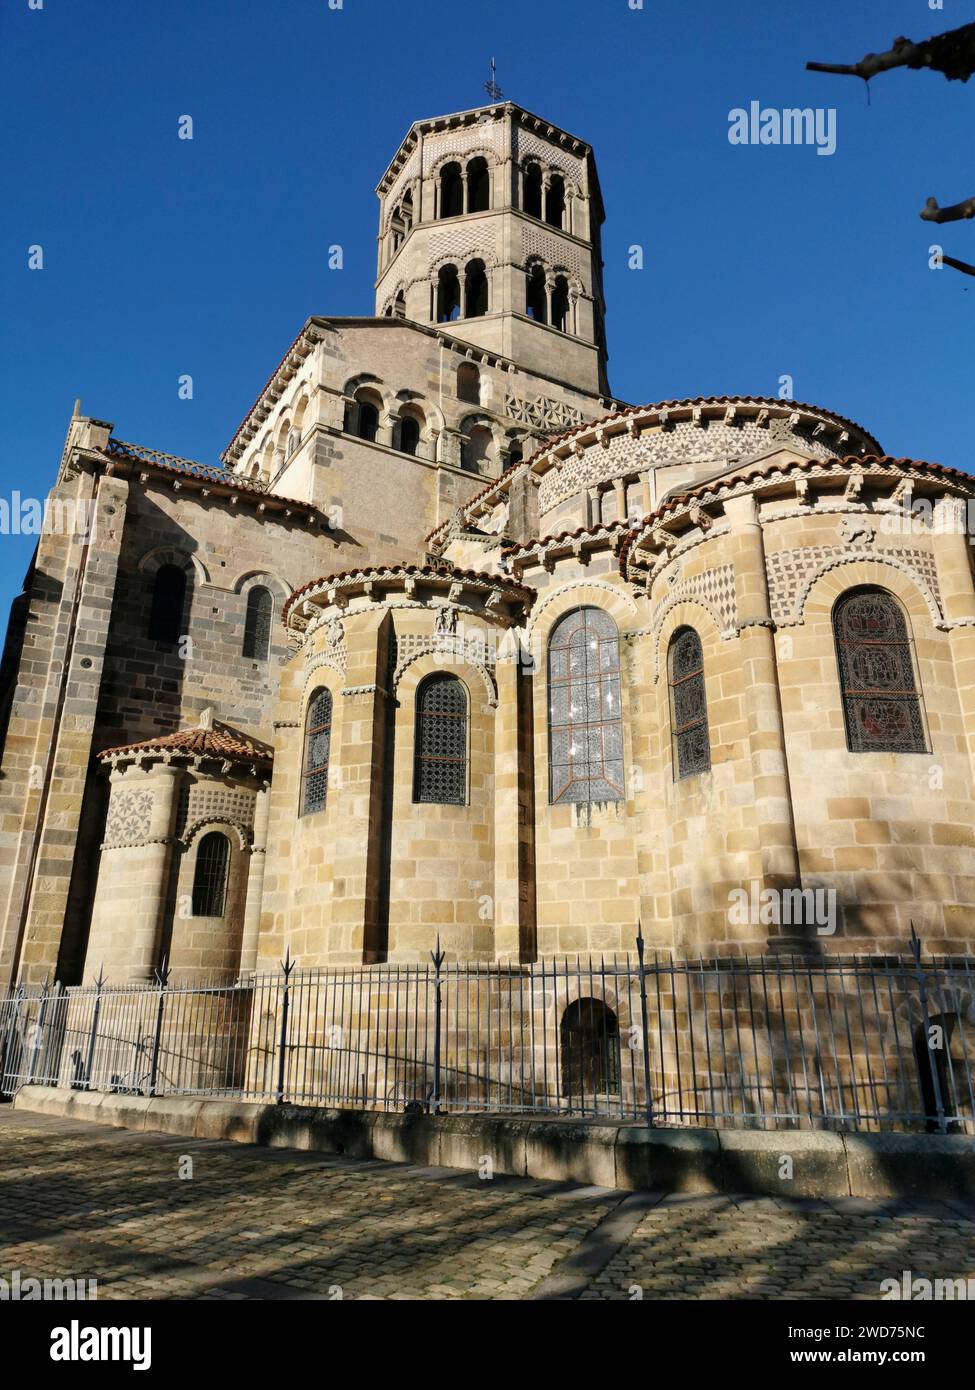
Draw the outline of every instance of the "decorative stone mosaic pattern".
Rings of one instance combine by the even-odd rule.
[[[312,672],[320,665],[327,665],[345,675],[347,668],[347,649],[344,638],[344,627],[340,620],[331,619],[325,621],[326,652],[323,657],[316,658],[310,650],[306,661],[310,661],[308,668]],[[321,620],[309,624],[308,635],[317,630]]]
[[[181,837],[189,830],[203,822],[221,820],[247,828],[253,827],[255,804],[255,792],[247,788],[232,789],[216,785],[195,784],[181,793],[177,824],[177,836]]]
[[[504,134],[504,127],[501,122],[492,120],[452,132],[425,137],[423,147],[424,173],[430,173],[440,160],[452,154],[473,156],[478,153],[497,154],[500,150]]]
[[[390,192],[387,197],[387,225],[400,198],[407,185],[419,175],[419,152],[414,151],[395,181]]]
[[[582,277],[585,271],[585,258],[583,252],[572,243],[533,226],[525,226],[523,233],[524,260],[538,256],[550,267],[558,266],[567,268]]]
[[[394,690],[410,664],[424,655],[433,654],[443,659],[446,667],[464,661],[482,672],[490,702],[495,703],[496,694],[492,673],[496,663],[496,652],[476,636],[465,637],[463,632],[436,635],[422,634],[406,634],[394,640]]]
[[[568,430],[584,423],[585,418],[580,411],[565,403],[541,395],[528,400],[508,392],[505,398],[505,414],[514,420],[541,429],[559,431]]]
[[[494,247],[489,245],[489,229],[482,224],[455,227],[448,230],[432,233],[430,239],[430,256],[433,263],[438,262],[445,257],[454,257],[462,261],[477,254],[487,262],[492,263],[496,260],[496,252]]]
[[[559,463],[555,469],[546,474],[539,488],[539,504],[543,513],[568,497],[596,484],[648,468],[687,463],[713,463],[716,471],[723,465],[761,453],[777,443],[766,428],[750,420],[738,425],[710,421],[706,427],[696,426],[691,421],[682,421],[667,429],[646,432],[635,438],[628,435],[612,435],[606,447],[596,444],[588,446],[582,456],[573,456]],[[789,437],[797,448],[824,458],[834,457],[835,450],[823,442],[792,431]]]
[[[104,847],[111,848],[142,843],[148,837],[153,798],[151,790],[135,791],[116,791],[112,797],[105,830]]]
[[[847,545],[803,547],[769,553],[766,558],[772,616],[777,626],[794,625],[802,622],[802,609],[808,591],[815,577],[838,564],[855,560],[888,561],[909,572],[917,582],[929,605],[940,615],[941,605],[937,574],[933,554],[920,550],[897,547],[860,548],[855,550]]]
[[[516,133],[516,151],[520,161],[537,159],[542,168],[549,167],[557,169],[572,179],[577,187],[581,187],[583,167],[582,161],[571,154],[529,132],[519,128]]]
[[[655,613],[653,623],[655,658],[655,679],[659,676],[660,656],[657,638],[666,615],[680,602],[695,601],[701,603],[713,616],[723,638],[733,636],[737,629],[737,608],[733,565],[725,564],[676,582]]]

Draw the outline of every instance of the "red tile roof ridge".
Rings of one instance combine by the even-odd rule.
[[[269,766],[273,761],[273,747],[223,725],[213,727],[195,727],[125,745],[104,749],[97,756],[102,759],[136,753],[175,751],[198,757],[210,757]]]

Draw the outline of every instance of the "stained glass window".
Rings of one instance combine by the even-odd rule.
[[[332,695],[326,687],[315,691],[309,704],[306,723],[302,786],[302,815],[307,815],[324,809],[326,804],[328,779],[332,712]]]
[[[209,832],[200,840],[197,852],[192,893],[192,912],[194,916],[219,917],[224,915],[229,854],[229,843],[227,837],[219,832]]]
[[[247,599],[243,653],[244,657],[262,661],[266,660],[269,652],[273,606],[273,597],[268,589],[259,586],[251,589]]]
[[[417,691],[414,769],[414,803],[465,804],[467,799],[467,696],[462,684],[455,676],[435,675],[425,680]]]
[[[598,608],[580,608],[566,615],[554,626],[548,648],[549,690],[550,796],[551,804],[614,801],[624,799],[623,734],[621,712],[620,657],[618,630],[611,616]]]
[[[893,596],[879,588],[860,588],[844,594],[835,606],[833,621],[848,747],[849,751],[927,752],[926,740],[911,651],[910,638],[904,614]]]
[[[671,710],[675,779],[679,780],[709,770],[711,765],[703,654],[700,638],[695,629],[684,627],[677,630],[671,639],[668,656],[668,671],[671,699]]]

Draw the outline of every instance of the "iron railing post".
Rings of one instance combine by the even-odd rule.
[[[291,960],[289,946],[284,960],[281,964],[283,975],[281,990],[281,1017],[279,1039],[278,1076],[277,1075],[276,1104],[284,1103],[289,1010],[290,1002],[290,978],[296,963]]]
[[[645,1113],[647,1127],[653,1127],[653,1115],[650,1072],[648,1011],[646,985],[646,975],[644,961],[644,939],[642,935],[642,920],[638,918],[638,931],[636,939],[638,957],[642,1030],[642,1045],[645,1091]]]
[[[161,967],[154,972],[159,988],[150,1064],[148,1094],[151,1098],[157,1095],[157,1088],[162,1031],[167,987],[171,972],[168,966],[167,960],[164,956]]]
[[[13,1009],[8,1008],[8,1019],[0,1052],[0,1093],[12,1093],[15,1089],[15,1067],[12,1061],[15,1055],[14,1038],[19,1035],[20,1011],[25,995],[25,989],[22,983],[16,986],[12,997],[8,996],[6,1004],[13,1004]]]
[[[430,952],[435,968],[435,986],[434,1003],[435,1007],[434,1028],[433,1082],[432,1105],[432,1114],[440,1114],[441,1086],[441,1055],[442,1033],[441,1007],[442,997],[442,979],[441,972],[445,954],[441,949],[438,932],[435,952]]]
[[[95,983],[96,990],[93,1008],[92,1022],[84,1073],[80,1080],[84,1089],[92,1090],[91,1079],[93,1071],[99,1019],[101,1008],[101,999],[104,982],[103,966]]]
[[[30,1042],[30,1050],[26,1072],[25,1085],[33,1084],[43,1037],[50,985],[50,976],[45,981],[39,1005],[37,1019],[33,1027]]]
[[[937,1065],[933,1056],[930,1032],[930,1018],[927,995],[927,986],[921,963],[921,944],[912,920],[910,942],[919,994],[924,1038],[924,1048],[928,1062],[939,1131],[943,1134],[947,1133],[947,1123]],[[925,1115],[925,1119],[933,1118]]]

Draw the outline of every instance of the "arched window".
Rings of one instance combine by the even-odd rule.
[[[565,1009],[560,1024],[560,1047],[562,1098],[586,1109],[600,1096],[620,1094],[621,1062],[619,1027],[616,1013],[599,999],[589,997],[572,1001]]]
[[[490,459],[493,445],[493,436],[489,426],[476,424],[471,427],[462,441],[461,450],[461,467],[472,472],[482,472]]]
[[[523,445],[519,442],[515,442],[510,447],[505,465],[505,468],[512,468],[523,461]]]
[[[487,162],[483,157],[476,157],[467,164],[467,192],[468,212],[478,212],[488,210],[490,197],[490,177]]]
[[[301,816],[307,815],[324,809],[326,805],[332,716],[332,696],[328,688],[319,688],[313,695],[309,704],[306,719],[302,782]]]
[[[276,452],[279,462],[283,462],[287,457],[289,453],[289,441],[291,429],[290,422],[286,419],[281,422],[278,430],[277,439]]]
[[[465,273],[464,316],[468,318],[483,316],[488,312],[488,282],[484,262],[478,258],[466,264]]]
[[[149,623],[149,637],[160,642],[175,644],[182,634],[182,623],[187,583],[186,575],[181,567],[164,563],[155,574]]]
[[[523,199],[523,210],[529,215],[541,220],[542,216],[542,196],[543,190],[541,169],[536,165],[529,165],[524,172]]]
[[[467,696],[461,681],[454,676],[437,674],[424,680],[417,691],[416,705],[413,802],[422,803],[464,805],[467,799]]]
[[[392,303],[391,310],[392,317],[402,320],[406,319],[406,305],[404,291],[399,291],[396,295]]]
[[[371,401],[358,401],[357,420],[355,433],[362,439],[371,442],[376,442],[379,428],[379,410]]]
[[[420,438],[420,425],[416,418],[410,415],[403,415],[400,420],[398,438],[398,447],[401,452],[413,456],[417,454]]]
[[[553,628],[548,647],[549,701],[550,800],[552,804],[617,801],[624,799],[623,742],[618,631],[612,617],[599,608],[585,607],[566,614]]]
[[[547,310],[545,272],[541,265],[533,265],[526,278],[526,313],[536,321],[545,324],[547,320]]]
[[[834,608],[833,623],[848,750],[926,753],[926,740],[907,624],[902,608],[890,593],[878,588],[860,588],[844,593]]]
[[[464,212],[463,200],[464,196],[463,183],[460,165],[454,161],[444,166],[440,175],[439,200],[439,218],[448,218],[460,215]]]
[[[670,687],[674,774],[677,780],[709,770],[711,763],[702,644],[696,631],[688,627],[678,628],[671,638],[668,655],[668,674]]]
[[[565,188],[564,181],[560,175],[553,175],[546,193],[545,214],[545,220],[548,224],[561,229],[564,223],[565,203]]]
[[[477,366],[472,363],[464,362],[459,365],[457,371],[457,397],[462,401],[476,405],[480,403],[480,374]]]
[[[260,661],[266,660],[269,654],[272,618],[273,614],[273,598],[271,592],[265,587],[255,586],[248,593],[246,610],[243,652],[244,657]]]
[[[569,289],[567,279],[563,276],[558,276],[555,280],[552,293],[552,326],[563,332],[567,332],[569,327]]]
[[[204,835],[198,843],[192,893],[192,915],[198,917],[220,917],[224,916],[229,858],[229,842],[225,834],[214,831]]]
[[[436,294],[436,314],[438,323],[451,322],[460,316],[460,285],[456,265],[445,265],[439,270]]]

